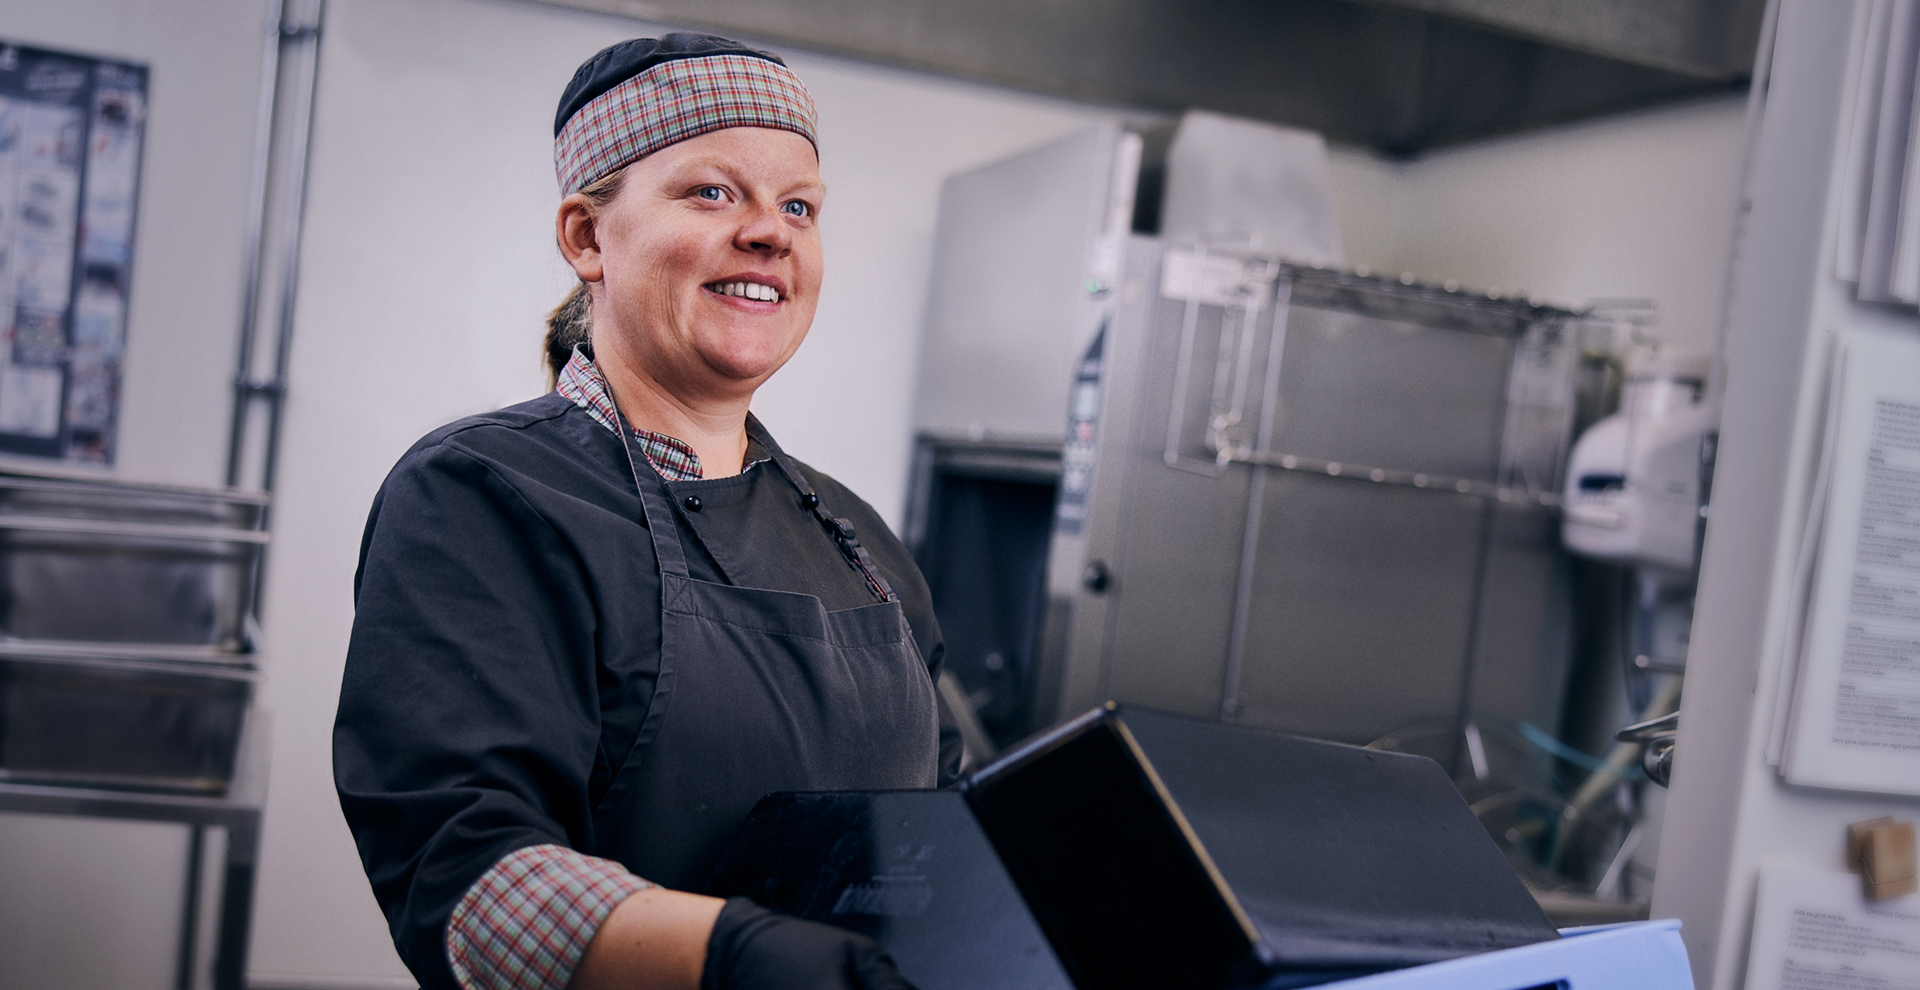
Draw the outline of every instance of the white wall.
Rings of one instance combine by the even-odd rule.
[[[1386,163],[1336,151],[1334,177],[1350,262],[1388,273],[1411,272],[1422,280],[1534,295],[1557,304],[1578,306],[1593,298],[1646,298],[1658,302],[1659,332],[1669,342],[1692,349],[1710,350],[1722,290],[1745,108],[1744,96],[1729,96],[1442,150],[1407,163]]]

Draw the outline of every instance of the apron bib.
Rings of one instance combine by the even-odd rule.
[[[593,854],[619,861],[639,876],[673,889],[695,890],[758,799],[777,790],[928,789],[936,784],[938,729],[933,687],[899,602],[843,521],[833,519],[789,458],[764,433],[757,436],[796,493],[793,511],[809,513],[822,523],[822,538],[872,579],[869,586],[886,600],[830,613],[815,596],[691,579],[667,484],[634,446],[623,421],[621,432],[659,566],[661,589],[661,661],[651,704],[631,749],[595,810]]]

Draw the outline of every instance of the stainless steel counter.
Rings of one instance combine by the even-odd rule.
[[[266,793],[269,732],[258,708],[248,713],[231,786],[223,795],[214,796],[18,783],[0,781],[0,811],[181,823],[191,827],[192,833],[175,986],[180,990],[192,990],[199,936],[201,860],[209,828],[224,829],[226,836],[212,982],[215,990],[244,990],[250,918],[255,882],[262,813]]]

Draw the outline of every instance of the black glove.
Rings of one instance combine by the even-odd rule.
[[[884,949],[872,939],[846,930],[768,911],[744,897],[729,898],[712,927],[700,986],[702,990],[915,990],[901,975]]]

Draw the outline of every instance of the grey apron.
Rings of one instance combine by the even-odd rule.
[[[787,456],[763,433],[755,433],[796,493],[791,511],[811,514],[822,525],[821,552],[837,552],[872,579],[876,603],[830,612],[812,595],[691,579],[667,484],[644,457],[634,455],[631,431],[620,424],[661,578],[661,656],[653,698],[630,751],[595,810],[593,854],[617,860],[638,875],[672,889],[698,890],[714,861],[757,800],[771,792],[793,790],[932,788],[936,782],[938,727],[933,686],[900,604],[844,520],[834,519]]]

